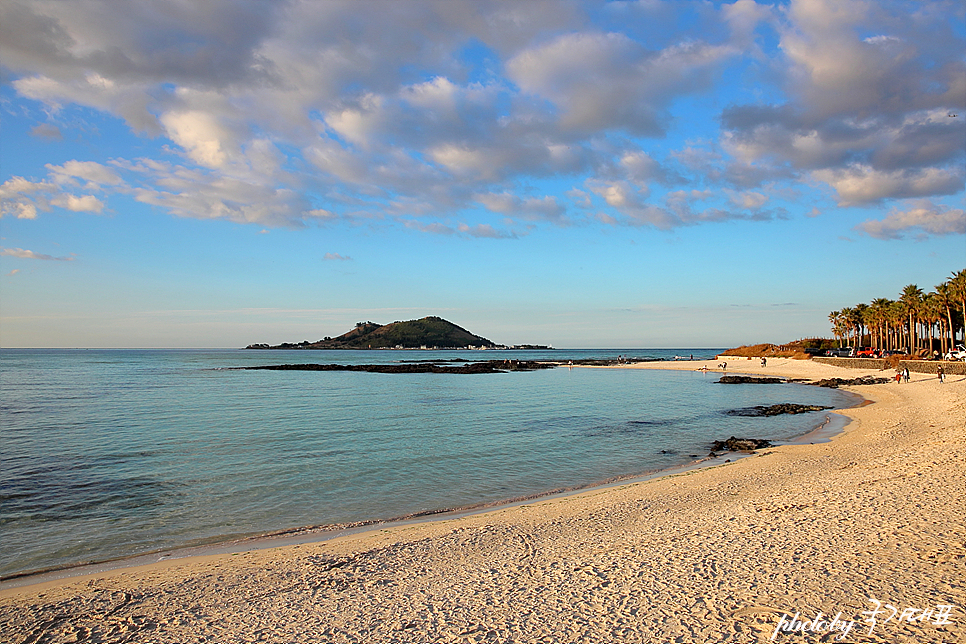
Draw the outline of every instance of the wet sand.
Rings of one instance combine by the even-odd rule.
[[[807,627],[804,641],[895,642],[966,642],[966,463],[966,376],[949,376],[943,385],[933,376],[913,374],[911,383],[846,388],[874,403],[840,412],[853,421],[829,443],[777,446],[728,464],[563,497],[547,498],[471,516],[373,530],[329,541],[226,555],[172,560],[0,591],[0,631],[4,642],[590,642],[754,642],[803,640],[801,635],[774,629]],[[728,373],[757,373],[812,379],[892,374],[778,359],[761,368],[757,360],[730,359]],[[714,369],[718,361],[627,365],[620,368]],[[874,599],[882,603],[875,626],[868,622]],[[849,621],[854,623],[844,640],[837,639]]]

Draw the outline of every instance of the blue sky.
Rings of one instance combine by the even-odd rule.
[[[823,1],[757,2],[374,1],[164,0],[6,0],[0,7],[0,199],[0,347],[228,347],[335,337],[364,319],[381,323],[438,315],[498,342],[578,347],[719,347],[830,334],[826,317],[831,310],[897,294],[909,282],[929,290],[966,265],[966,54],[962,2]]]

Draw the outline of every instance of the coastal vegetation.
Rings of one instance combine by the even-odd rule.
[[[966,326],[966,268],[953,273],[947,280],[936,286],[934,291],[926,293],[915,283],[904,287],[895,300],[882,297],[874,299],[868,304],[863,303],[830,312],[829,321],[839,346],[869,346],[880,351],[893,351],[917,355],[926,355],[937,351],[944,354],[962,340]]]
[[[820,338],[807,338],[784,344],[776,344],[766,343],[751,345],[745,345],[722,352],[720,356],[740,357],[767,358],[776,357],[798,359],[808,359],[814,354],[820,354],[834,346],[835,340]]]

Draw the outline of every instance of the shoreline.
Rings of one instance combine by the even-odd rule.
[[[493,641],[766,642],[783,615],[812,619],[818,612],[856,621],[850,642],[964,642],[966,534],[959,505],[966,494],[963,424],[966,419],[966,378],[952,375],[943,386],[931,377],[914,378],[911,383],[844,388],[875,403],[834,412],[852,420],[831,442],[773,447],[727,464],[499,508],[473,515],[367,531],[324,542],[170,561],[0,591],[0,629],[43,641],[71,641],[84,632],[89,639],[170,642],[216,640],[459,642]],[[949,623],[880,621],[873,634],[861,620],[873,597],[903,609],[954,606]],[[860,370],[770,360],[764,374],[810,378],[864,375]],[[626,365],[617,368],[700,368],[697,362]],[[763,372],[740,359],[729,372]]]
[[[705,468],[724,465],[752,456],[758,452],[723,451],[715,456],[705,456],[663,469],[619,475],[573,487],[554,489],[527,495],[382,519],[373,519],[345,524],[330,524],[301,526],[275,531],[215,539],[209,542],[155,550],[96,561],[80,562],[35,570],[23,571],[0,577],[0,597],[5,591],[129,569],[134,569],[168,561],[179,561],[193,558],[235,554],[272,548],[319,543],[372,531],[437,521],[444,521],[502,510],[533,502],[568,497],[628,484],[634,484]],[[830,410],[822,423],[800,435],[774,443],[772,447],[828,442],[844,431],[849,422],[848,417],[835,413],[870,403],[859,394],[845,391],[853,398],[851,405]],[[616,368],[702,371],[685,367],[704,360],[656,360],[624,364],[572,364],[572,368],[612,369]],[[762,375],[754,370],[724,371],[708,369],[721,375]],[[569,367],[566,363],[558,363],[557,368]],[[237,367],[234,369],[249,369],[253,367]]]

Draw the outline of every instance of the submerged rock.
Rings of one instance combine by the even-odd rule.
[[[746,408],[730,410],[726,412],[728,415],[735,416],[754,417],[773,416],[787,414],[799,414],[830,409],[830,406],[810,405],[806,405],[787,403],[783,403],[769,406],[757,406]]]
[[[397,374],[402,373],[434,373],[457,374],[503,373],[510,371],[530,371],[554,368],[554,364],[541,362],[510,360],[492,360],[483,362],[470,363],[458,366],[440,364],[435,362],[355,365],[302,363],[243,367],[239,369],[252,370],[313,371],[354,371]]]
[[[711,448],[712,452],[727,451],[752,451],[763,448],[771,447],[772,443],[768,440],[762,439],[738,438],[733,436],[724,441],[714,441]]]

